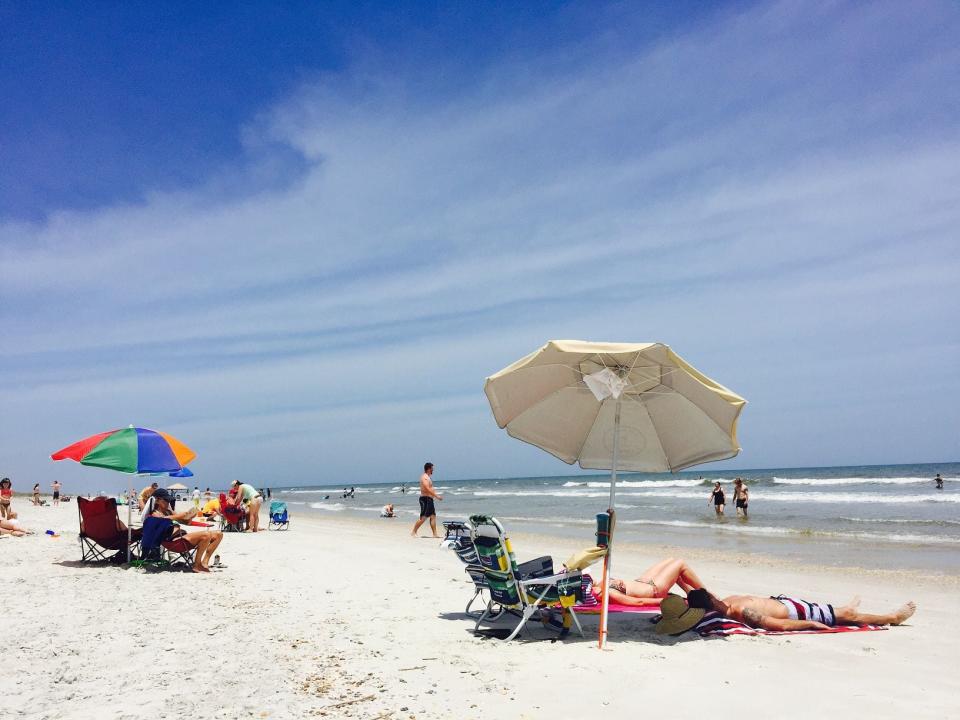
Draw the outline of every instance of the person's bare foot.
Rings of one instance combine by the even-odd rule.
[[[844,610],[856,611],[862,601],[859,595],[856,595],[850,600],[851,601],[837,610]]]
[[[415,538],[420,536],[417,533],[411,532],[410,536]]]
[[[913,601],[909,601],[900,608],[895,614],[895,621],[890,624],[897,625],[901,624],[915,613],[916,609],[916,605]]]

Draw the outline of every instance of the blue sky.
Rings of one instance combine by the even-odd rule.
[[[0,139],[0,470],[21,488],[57,477],[93,490],[107,483],[100,471],[50,463],[48,453],[86,434],[131,423],[170,431],[196,449],[198,482],[213,485],[236,477],[270,485],[411,480],[428,457],[446,478],[563,473],[568,466],[497,431],[482,393],[482,379],[551,338],[667,342],[694,365],[751,400],[740,425],[744,451],[731,468],[957,460],[960,419],[960,242],[959,9],[955,3],[671,4],[668,10],[633,4],[257,4],[31,4],[0,1],[0,66]]]

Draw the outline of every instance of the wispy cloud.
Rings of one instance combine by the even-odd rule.
[[[959,16],[954,6],[929,4],[923,14],[897,2],[860,7],[782,3],[719,16],[708,23],[634,49],[627,41],[629,25],[609,28],[608,38],[491,66],[458,93],[433,94],[422,82],[358,60],[356,73],[316,78],[242,130],[250,148],[283,148],[301,159],[278,167],[288,175],[254,196],[222,181],[190,192],[156,194],[140,204],[52,215],[44,224],[0,226],[4,420],[0,451],[15,473],[50,478],[43,453],[84,433],[131,421],[178,431],[201,452],[198,467],[209,472],[269,474],[278,482],[333,481],[361,467],[365,479],[405,477],[426,454],[459,476],[558,471],[564,467],[500,435],[489,419],[480,389],[483,378],[552,336],[664,341],[754,402],[744,416],[742,465],[938,459],[956,449],[947,429],[960,421],[956,274],[960,266],[960,135],[956,127]],[[849,405],[906,378],[911,390],[891,412],[916,420],[914,435],[888,434],[882,412],[866,419]],[[821,424],[798,434],[790,413],[802,395]],[[942,427],[925,424],[932,405],[943,415]],[[919,376],[905,344],[925,357]]]

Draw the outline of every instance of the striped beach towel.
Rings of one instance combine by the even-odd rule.
[[[852,626],[841,625],[824,629],[777,631],[772,631],[759,628],[754,628],[746,624],[723,616],[715,612],[709,612],[693,629],[703,637],[738,635],[781,635],[804,634],[824,634],[886,630],[886,627],[874,625]]]

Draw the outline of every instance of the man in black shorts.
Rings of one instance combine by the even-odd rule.
[[[416,537],[419,529],[428,517],[434,538],[439,538],[436,525],[436,513],[434,500],[443,500],[442,496],[436,493],[434,489],[431,476],[434,470],[433,464],[428,462],[424,466],[424,472],[421,476],[420,481],[420,495],[419,499],[420,509],[420,515],[412,530],[411,535]]]

